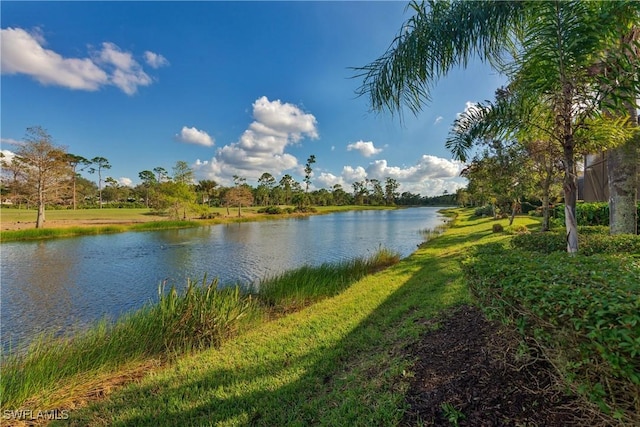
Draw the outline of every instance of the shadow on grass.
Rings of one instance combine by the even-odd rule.
[[[397,425],[403,417],[404,393],[408,380],[405,376],[411,365],[403,349],[418,339],[425,327],[421,319],[430,318],[450,307],[469,302],[468,291],[461,278],[458,256],[438,255],[444,249],[476,241],[492,234],[490,230],[463,235],[446,235],[436,238],[425,248],[386,271],[365,279],[371,286],[356,284],[334,300],[328,300],[301,312],[267,325],[259,331],[229,343],[218,351],[210,350],[178,363],[167,374],[149,378],[139,384],[133,384],[113,394],[110,398],[73,413],[65,425],[85,425],[100,422],[112,425],[160,426],[205,425],[347,425],[352,426]],[[352,299],[347,310],[338,301],[343,297]],[[358,292],[367,294],[358,305]],[[233,356],[233,350],[242,357]]]

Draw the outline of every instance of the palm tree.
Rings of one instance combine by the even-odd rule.
[[[455,67],[464,66],[474,57],[489,61],[496,69],[518,83],[519,90],[549,106],[554,116],[553,136],[563,154],[563,184],[568,252],[575,253],[578,248],[575,208],[577,199],[577,179],[576,156],[583,141],[575,135],[604,98],[615,89],[616,84],[604,85],[597,83],[606,76],[589,74],[589,68],[600,55],[612,46],[611,42],[619,33],[624,21],[631,22],[640,12],[640,2],[590,2],[553,0],[541,2],[487,0],[480,2],[455,1],[438,2],[434,0],[427,3],[412,2],[410,6],[415,13],[407,22],[388,50],[378,59],[365,67],[357,68],[363,83],[359,90],[360,95],[368,95],[373,109],[402,113],[405,106],[415,113],[430,101],[430,91],[437,81]],[[618,99],[636,105],[637,78],[623,90],[615,90]],[[609,82],[617,81],[613,72],[605,78]]]

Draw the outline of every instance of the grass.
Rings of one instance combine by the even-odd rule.
[[[511,237],[501,233],[491,233],[491,220],[470,218],[468,211],[457,211],[460,215],[450,228],[409,257],[381,271],[342,281],[343,290],[330,289],[325,297],[316,297],[317,290],[326,288],[317,281],[313,271],[299,273],[315,279],[308,290],[295,290],[295,299],[302,309],[266,322],[262,321],[213,347],[200,351],[183,353],[166,366],[156,367],[151,357],[133,358],[111,372],[99,371],[80,374],[58,381],[48,390],[35,388],[22,399],[3,403],[3,409],[25,408],[34,410],[67,409],[87,401],[92,403],[70,413],[70,418],[60,425],[266,425],[397,425],[403,417],[404,394],[410,380],[412,361],[406,355],[405,348],[418,340],[428,327],[424,321],[451,307],[472,301],[462,274],[461,262],[470,247],[483,243],[498,242]],[[281,285],[264,285],[267,307],[291,304],[290,294],[279,295]],[[538,220],[530,218],[516,218],[525,226],[535,226]],[[331,276],[323,266],[320,276]],[[80,364],[87,357],[79,355],[76,363]],[[287,275],[279,279],[295,283]],[[50,366],[61,362],[49,361]]]
[[[304,267],[264,281],[259,292],[254,294],[240,291],[240,287],[218,287],[218,281],[204,278],[201,285],[189,280],[184,291],[180,293],[174,286],[166,290],[162,284],[159,289],[159,302],[124,316],[114,323],[103,321],[76,337],[61,339],[41,335],[24,354],[5,355],[2,366],[3,375],[0,379],[0,393],[4,407],[18,407],[33,396],[42,404],[54,404],[48,400],[62,381],[69,382],[117,369],[147,358],[159,358],[170,359],[178,355],[211,347],[216,347],[241,331],[249,329],[284,311],[295,311],[311,303],[336,294],[348,284],[373,271],[398,262],[398,255],[383,250],[368,259],[360,259],[317,267]]]
[[[2,223],[32,223],[34,227],[16,230],[3,230],[0,234],[0,242],[5,242],[27,240],[34,240],[89,235],[116,233],[130,231],[149,231],[173,228],[186,228],[206,225],[279,219],[294,216],[304,216],[310,214],[288,214],[278,215],[258,214],[259,207],[243,208],[241,217],[237,217],[237,210],[231,209],[228,217],[226,208],[220,207],[215,207],[208,210],[215,218],[202,220],[169,220],[165,217],[153,214],[151,210],[144,208],[115,208],[93,209],[63,210],[47,210],[45,226],[39,230],[35,228],[37,211],[32,209],[0,208],[0,228]],[[393,207],[377,206],[324,206],[316,208],[316,214],[324,214],[354,210],[393,209]],[[77,225],[83,222],[104,222],[104,224]],[[57,221],[53,225],[50,221]]]
[[[498,241],[508,236],[491,233],[491,221],[470,219],[462,214],[454,226],[409,257],[386,269],[361,278],[336,295],[308,306],[302,310],[260,325],[223,343],[218,347],[182,356],[165,369],[154,369],[152,373],[73,413],[64,425],[91,425],[97,423],[116,425],[346,425],[354,426],[397,425],[402,417],[405,391],[411,376],[411,360],[406,358],[403,348],[417,340],[427,327],[422,320],[436,315],[444,309],[471,301],[468,289],[462,278],[460,263],[468,248],[482,241]],[[71,394],[83,396],[79,388],[60,401],[60,407],[72,406]],[[536,220],[521,218],[529,225]]]

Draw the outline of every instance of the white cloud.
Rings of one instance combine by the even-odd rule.
[[[3,74],[24,74],[29,75],[44,85],[57,85],[72,89],[94,91],[98,89],[109,81],[107,73],[95,64],[90,58],[65,58],[51,50],[43,48],[45,41],[38,31],[31,33],[19,28],[1,29],[1,69]]]
[[[169,61],[162,55],[149,51],[145,51],[144,55],[146,63],[150,66],[155,69],[165,66],[169,66]]]
[[[9,150],[0,150],[2,160],[3,160],[9,164],[11,163],[13,158],[15,157],[15,153]]]
[[[280,175],[283,171],[293,169],[298,166],[297,158],[285,152],[287,146],[298,143],[303,137],[318,138],[317,123],[315,117],[311,114],[303,112],[299,107],[288,103],[283,103],[279,100],[269,101],[264,95],[253,103],[253,121],[236,142],[222,147],[217,151],[216,156],[209,161],[197,161],[195,167],[197,174],[202,175],[209,179],[214,179],[224,184],[230,182],[233,175],[237,175],[250,179],[256,179],[263,173],[267,171],[275,176]]]
[[[22,141],[16,140],[12,138],[0,138],[0,143],[12,145],[16,146],[20,146],[24,145],[24,142]]]
[[[117,181],[120,185],[128,187],[132,187],[133,186],[133,182],[130,178],[124,177],[122,177],[117,180]]]
[[[463,162],[454,161],[441,158],[430,155],[423,155],[415,165],[403,168],[388,166],[387,160],[377,160],[371,163],[366,171],[369,178],[383,179],[388,176],[403,182],[421,182],[430,179],[449,178],[458,177],[463,167]]]
[[[183,126],[181,133],[176,135],[176,139],[181,142],[195,144],[210,147],[215,144],[213,138],[204,131],[196,129],[195,127],[190,127]]]
[[[370,157],[383,151],[383,149],[379,148],[375,148],[374,143],[370,141],[366,142],[361,140],[347,146],[347,150],[350,151],[354,150],[358,151],[365,157]]]
[[[104,66],[111,69],[110,82],[119,88],[128,95],[136,94],[138,86],[147,86],[151,84],[152,80],[150,76],[146,74],[138,62],[133,59],[133,55],[129,52],[124,52],[116,45],[105,41],[102,45],[102,50],[99,52],[97,61]]]
[[[444,116],[438,116],[434,121],[434,125],[437,125],[442,122],[444,118],[442,117]]]
[[[1,29],[1,48],[2,52],[0,69],[3,74],[24,74],[32,77],[43,85],[54,85],[76,90],[95,91],[106,85],[112,85],[117,87],[127,94],[132,95],[137,92],[138,87],[151,85],[153,80],[143,69],[141,65],[135,60],[132,53],[123,51],[115,44],[108,42],[103,43],[100,50],[92,53],[92,58],[66,58],[52,50],[44,48],[46,41],[40,31],[36,29],[30,32],[20,28]],[[164,66],[168,64],[165,58],[157,54],[153,54],[151,66],[157,65],[165,61]],[[150,57],[145,53],[148,63]]]
[[[442,195],[445,189],[450,193],[466,185],[466,180],[458,176],[464,165],[460,162],[444,159],[429,155],[423,155],[414,166],[407,167],[389,166],[386,160],[378,160],[371,162],[367,168],[360,166],[343,166],[340,177],[324,171],[314,180],[321,185],[330,188],[339,183],[347,192],[351,191],[353,183],[367,179],[377,179],[384,182],[387,177],[397,180],[400,184],[400,192],[408,191],[426,196]]]

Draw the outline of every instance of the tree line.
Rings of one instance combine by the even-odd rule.
[[[99,156],[89,159],[67,152],[65,148],[55,144],[46,130],[39,126],[27,128],[24,142],[11,159],[4,157],[0,159],[2,167],[2,177],[0,190],[3,201],[10,200],[13,205],[30,207],[34,205],[38,209],[36,228],[42,227],[45,220],[45,208],[64,208],[68,209],[114,207],[146,207],[174,218],[207,217],[210,207],[226,207],[229,215],[229,208],[237,208],[240,216],[242,207],[291,205],[301,212],[312,206],[349,205],[393,206],[398,205],[452,205],[456,202],[454,194],[431,198],[408,192],[398,193],[400,185],[395,179],[388,177],[383,181],[376,179],[366,179],[353,183],[351,190],[337,184],[329,189],[310,190],[315,154],[308,157],[304,170],[305,174],[301,184],[287,173],[278,180],[269,172],[262,173],[255,187],[248,184],[245,177],[233,176],[233,186],[223,186],[212,180],[195,180],[194,171],[185,161],[177,161],[171,171],[161,167],[140,171],[138,177],[142,182],[134,187],[124,186],[106,173],[112,166],[107,158]],[[81,172],[87,172],[96,176],[97,183],[82,176]]]

